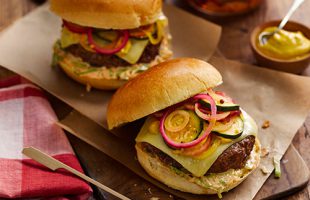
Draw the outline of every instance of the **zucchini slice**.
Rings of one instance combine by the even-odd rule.
[[[239,110],[240,108],[241,107],[237,104],[230,102],[225,102],[221,103],[217,101],[216,102],[216,106],[218,111],[222,111],[223,112]],[[211,104],[206,100],[200,100],[199,102],[204,106],[205,106],[210,109],[211,109]]]
[[[235,139],[241,136],[243,132],[244,128],[244,122],[241,116],[236,116],[232,118],[231,117],[230,121],[225,123],[221,122],[216,122],[215,126],[213,127],[212,132],[213,133],[221,137],[227,138],[230,139]]]
[[[197,139],[203,130],[203,120],[202,120],[192,111],[186,110],[182,110],[188,112],[189,116],[189,120],[187,124],[182,130],[174,132],[168,131],[166,128],[166,133],[170,139],[175,140],[173,141],[181,143],[190,142],[194,140]]]
[[[219,92],[215,92],[211,91],[212,92],[208,92],[209,94],[214,100],[216,104],[218,112],[219,111],[225,112],[228,111],[233,111],[241,109],[239,108],[241,107],[237,104],[233,103],[233,100],[228,96],[224,93],[219,94]],[[206,100],[200,100],[200,103],[210,109],[211,107],[210,102],[209,102]]]

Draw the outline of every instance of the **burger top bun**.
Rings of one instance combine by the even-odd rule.
[[[107,113],[107,118],[108,128],[111,129],[128,122],[134,121],[148,115],[185,100],[199,93],[205,92],[207,89],[215,87],[222,83],[222,79],[221,75],[213,66],[202,60],[191,58],[180,58],[167,61],[155,66],[128,82],[120,88],[117,91],[113,96],[108,106]]]
[[[111,29],[130,29],[155,22],[161,14],[162,0],[51,0],[50,3],[51,10],[66,20],[83,26],[87,26],[96,28]]]

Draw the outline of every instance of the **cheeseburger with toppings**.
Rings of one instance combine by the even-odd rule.
[[[197,194],[220,194],[234,188],[240,183],[258,166],[260,159],[260,145],[257,135],[257,126],[253,119],[230,97],[224,93],[213,88],[222,83],[222,78],[219,72],[211,65],[201,60],[190,58],[179,58],[162,63],[154,67],[125,84],[113,96],[109,104],[107,112],[107,122],[110,129],[141,118],[146,117],[146,121],[136,138],[136,148],[138,160],[148,174],[172,188],[186,192]]]
[[[168,44],[169,36],[167,32],[167,20],[162,11],[162,0],[141,0],[137,1],[131,0],[116,0],[112,1],[106,0],[50,0],[51,9],[63,19],[61,37],[54,46],[54,64],[59,65],[64,71],[69,76],[75,80],[90,87],[94,87],[100,89],[116,89],[126,82],[154,65],[166,60],[171,57],[172,53]]]

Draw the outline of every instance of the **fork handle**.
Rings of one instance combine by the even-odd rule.
[[[290,9],[286,15],[283,19],[278,27],[278,29],[283,29],[283,28],[288,21],[291,16],[294,12],[304,1],[305,0],[295,0],[293,3],[293,4]]]

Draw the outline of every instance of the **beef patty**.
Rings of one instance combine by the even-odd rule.
[[[236,143],[235,143],[228,148],[220,155],[207,172],[208,173],[219,173],[224,172],[230,169],[240,169],[244,167],[249,156],[253,148],[255,141],[255,136],[251,135]],[[161,161],[167,165],[172,166],[184,172],[189,173],[184,167],[172,158],[160,150],[153,146],[147,143],[143,142],[142,145],[142,149],[146,152],[154,156],[158,157]]]
[[[97,53],[91,52],[86,50],[79,44],[75,44],[66,48],[65,50],[73,55],[82,58],[83,62],[88,62],[91,66],[96,67],[100,67],[104,66],[108,67],[119,66],[130,66],[131,64],[122,59],[115,55],[108,55]],[[137,63],[148,63],[155,59],[155,58],[159,53],[159,51],[160,43],[156,45],[152,45],[150,42],[146,47],[140,58]]]

